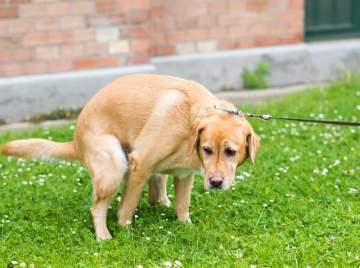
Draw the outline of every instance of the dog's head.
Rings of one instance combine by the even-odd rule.
[[[193,126],[189,149],[191,153],[196,151],[204,169],[204,188],[207,190],[214,188],[218,188],[222,190],[228,189],[234,181],[236,169],[249,157],[254,164],[257,152],[260,146],[260,142],[258,137],[251,126],[244,117],[235,116],[225,112],[219,111],[202,119]]]

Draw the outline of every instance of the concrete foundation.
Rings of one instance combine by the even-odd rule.
[[[119,68],[44,75],[28,76],[0,79],[0,118],[18,122],[27,116],[52,111],[59,107],[74,108],[83,106],[88,100],[92,96],[107,83],[119,76],[132,73],[159,73],[173,75],[198,81],[214,92],[218,91],[224,86],[239,89],[243,88],[241,74],[245,68],[252,70],[261,59],[268,62],[270,66],[269,84],[273,87],[285,86],[292,84],[317,83],[337,79],[342,71],[356,71],[360,69],[360,39],[355,40],[324,42],[248,49],[202,54],[153,58],[150,64]]]

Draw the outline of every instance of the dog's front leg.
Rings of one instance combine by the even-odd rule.
[[[191,223],[191,221],[189,213],[189,209],[191,198],[191,192],[193,183],[194,175],[195,174],[191,174],[191,175],[184,178],[180,178],[176,176],[174,177],[175,197],[175,201],[176,213],[178,220],[184,223]]]
[[[125,226],[131,224],[132,219],[136,208],[138,204],[140,196],[143,190],[145,184],[150,177],[151,173],[150,171],[146,169],[137,168],[130,171],[128,177],[123,195],[122,195],[120,207],[118,211],[118,223]]]

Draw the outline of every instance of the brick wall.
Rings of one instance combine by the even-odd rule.
[[[0,0],[0,76],[12,76],[120,66],[145,63],[153,56],[206,52],[239,48],[301,42],[303,38],[303,0],[105,0]]]

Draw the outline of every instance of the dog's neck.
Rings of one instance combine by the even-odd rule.
[[[236,107],[232,104],[223,100],[220,100],[215,98],[209,102],[204,102],[194,103],[191,107],[191,111],[190,115],[191,117],[190,122],[191,120],[191,125],[197,124],[203,119],[216,114],[222,111],[218,108],[220,108],[232,110],[236,110]]]

